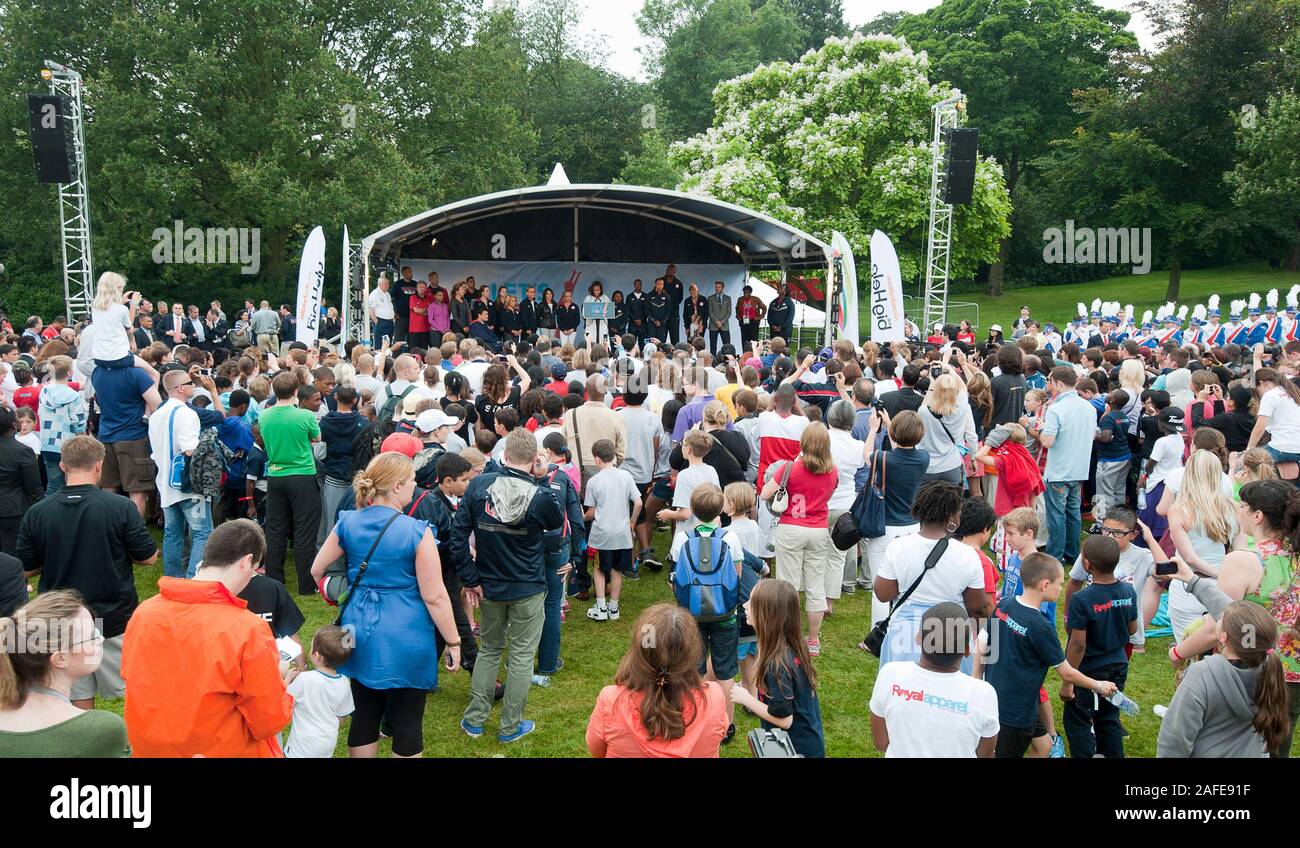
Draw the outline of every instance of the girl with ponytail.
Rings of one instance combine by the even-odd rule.
[[[90,612],[83,606],[80,596],[72,590],[60,590],[43,593],[10,617],[0,618],[0,757],[128,757],[130,753],[125,724],[120,716],[104,711],[78,709],[71,703],[71,689],[76,680],[97,670],[103,658],[103,639]]]
[[[1187,582],[1186,588],[1212,611],[1223,608],[1223,601],[1245,601],[1265,611],[1277,626],[1275,642],[1260,642],[1266,647],[1274,647],[1284,673],[1288,700],[1288,728],[1273,756],[1288,757],[1297,717],[1300,713],[1300,618],[1300,570],[1297,566],[1297,556],[1300,552],[1300,489],[1282,480],[1264,480],[1247,483],[1241,488],[1236,520],[1252,541],[1252,550],[1235,550],[1223,558],[1216,587],[1190,575],[1178,575]],[[1217,635],[1214,627],[1203,626],[1170,649],[1170,661],[1176,663],[1215,648]]]
[[[662,758],[717,757],[728,728],[726,698],[719,682],[703,680],[699,659],[703,651],[698,625],[688,611],[673,604],[658,603],[645,610],[634,624],[630,647],[621,662],[613,683],[600,692],[585,735],[592,757],[657,757]]]
[[[1204,661],[1190,665],[1164,717],[1157,743],[1158,758],[1214,758],[1265,757],[1282,749],[1290,740],[1289,701],[1282,662],[1277,649],[1278,625],[1264,608],[1245,600],[1230,603],[1216,626],[1206,628],[1214,633],[1218,652]]]

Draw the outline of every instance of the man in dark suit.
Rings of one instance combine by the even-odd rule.
[[[156,339],[153,329],[153,314],[145,314],[137,317],[138,325],[133,334],[135,345],[137,351],[142,351],[152,344]]]
[[[200,345],[206,350],[211,351],[218,347],[226,345],[226,338],[230,327],[225,320],[221,319],[216,309],[210,309],[203,324],[202,331],[204,338]]]
[[[279,310],[281,318],[281,322],[280,337],[283,343],[288,344],[296,341],[296,320],[293,312],[287,304],[282,304]]]
[[[534,345],[538,336],[537,298],[536,287],[532,285],[527,285],[525,297],[519,305],[518,312],[523,339]]]
[[[171,313],[164,317],[159,328],[159,337],[170,348],[174,348],[180,344],[194,345],[196,338],[194,328],[190,321],[185,317],[183,304],[179,303],[173,304]]]

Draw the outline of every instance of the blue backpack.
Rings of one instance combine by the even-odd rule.
[[[735,615],[740,595],[740,579],[729,547],[723,540],[719,531],[714,531],[714,535],[702,536],[697,527],[688,537],[679,554],[671,580],[678,605],[685,608],[699,621],[705,623],[723,621]]]

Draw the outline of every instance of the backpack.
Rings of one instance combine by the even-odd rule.
[[[192,492],[207,498],[220,498],[223,492],[224,483],[234,456],[233,452],[218,437],[218,427],[208,427],[201,431],[198,443],[192,453],[189,465]]]
[[[446,452],[445,448],[438,444],[433,444],[423,448],[417,452],[413,459],[413,464],[416,474],[417,484],[426,488],[433,488],[436,484],[436,466],[438,461]]]
[[[352,453],[353,457],[350,472],[350,477],[354,477],[359,471],[363,471],[372,459],[381,452],[383,440],[394,431],[391,421],[386,423],[377,421],[357,432],[353,439],[352,446]]]
[[[701,623],[718,622],[734,616],[739,602],[739,576],[729,548],[718,531],[709,536],[702,536],[697,527],[687,538],[679,554],[671,580],[678,605],[685,608]]]
[[[393,395],[390,393],[377,415],[377,421],[385,423],[393,421],[399,406],[416,386],[412,384],[399,395]]]

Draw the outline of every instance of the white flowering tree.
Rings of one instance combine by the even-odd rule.
[[[923,277],[928,216],[932,106],[954,92],[929,83],[927,55],[914,53],[902,39],[884,35],[856,36],[830,40],[820,49],[806,53],[796,64],[777,62],[717,86],[713,95],[717,114],[709,131],[673,145],[669,156],[684,175],[678,189],[709,196],[759,210],[829,241],[832,230],[842,230],[864,262],[873,229],[879,229],[895,240],[904,279]],[[973,204],[955,207],[951,272],[954,278],[971,277],[980,265],[997,260],[999,241],[1009,234],[1011,207],[1000,167],[989,157],[978,162]]]

